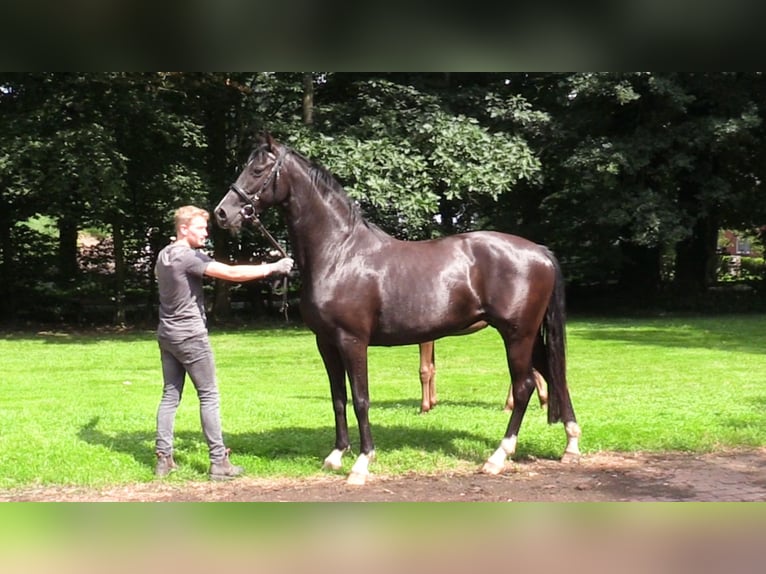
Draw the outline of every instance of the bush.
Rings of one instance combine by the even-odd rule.
[[[753,257],[724,255],[720,257],[717,273],[717,278],[719,282],[737,281],[760,281],[766,278],[766,264],[763,257]]]

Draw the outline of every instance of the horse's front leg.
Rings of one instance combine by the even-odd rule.
[[[326,369],[329,380],[335,421],[335,446],[331,453],[324,459],[323,468],[339,471],[342,467],[342,457],[350,448],[346,412],[347,398],[345,372],[342,359],[338,348],[330,343],[317,338],[316,343]]]
[[[341,352],[345,368],[348,373],[352,395],[353,406],[358,425],[360,438],[360,451],[346,482],[351,485],[364,485],[369,475],[369,463],[375,459],[375,452],[369,420],[368,357],[368,348],[366,342],[352,336],[347,336],[341,344]]]

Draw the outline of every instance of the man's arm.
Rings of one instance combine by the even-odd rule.
[[[229,281],[240,282],[262,279],[272,275],[283,274],[289,273],[293,265],[293,258],[285,257],[274,263],[267,263],[256,265],[230,265],[215,261],[208,263],[204,273],[208,276]]]

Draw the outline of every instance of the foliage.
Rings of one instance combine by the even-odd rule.
[[[559,143],[552,151],[554,161],[543,160],[557,187],[545,200],[546,210],[557,219],[570,223],[565,232],[556,235],[556,245],[573,243],[578,236],[587,238],[587,245],[599,251],[607,244],[642,246],[648,248],[674,247],[698,239],[706,242],[692,253],[678,250],[675,278],[705,285],[704,262],[692,277],[680,272],[691,268],[683,265],[690,255],[708,260],[714,257],[715,244],[701,237],[703,226],[730,225],[744,215],[752,225],[763,220],[762,202],[755,200],[760,190],[760,158],[751,145],[761,137],[762,122],[758,104],[763,88],[761,77],[741,74],[607,73],[601,74],[574,74],[567,78],[567,97],[558,101],[554,115],[561,129],[553,135]],[[644,277],[660,276],[644,270]],[[741,209],[750,204],[748,214]]]
[[[721,256],[718,274],[719,280],[726,281],[763,281],[766,277],[766,264],[763,257],[727,256]]]
[[[504,131],[494,131],[479,119],[486,114],[487,102],[470,109],[473,116],[449,111],[456,92],[437,93],[427,87],[398,83],[389,78],[363,77],[351,82],[330,74],[318,88],[316,119],[310,128],[297,129],[293,124],[268,123],[297,149],[320,162],[334,174],[352,197],[361,203],[369,218],[396,235],[412,239],[431,235],[435,230],[435,216],[440,213],[444,202],[470,203],[480,196],[496,199],[502,194],[511,192],[519,181],[535,179],[540,170],[539,160],[522,136]],[[468,219],[457,224],[467,229],[476,223]]]
[[[131,292],[143,301],[150,315],[154,296],[153,259],[172,233],[171,212],[184,202],[213,208],[248,154],[255,135],[265,129],[329,169],[373,221],[400,238],[419,239],[481,228],[520,234],[554,248],[569,283],[577,287],[613,285],[644,300],[663,292],[672,281],[678,299],[698,300],[715,281],[717,229],[760,230],[766,218],[763,196],[766,82],[761,72],[480,73],[178,72],[53,73],[0,73],[0,124],[5,138],[0,153],[0,272],[9,279],[0,285],[3,316],[9,318],[29,306],[30,293],[36,293],[35,273],[27,261],[47,261],[40,273],[63,293],[78,297],[75,287],[97,285],[77,267],[77,231],[91,227],[112,236],[115,275],[93,294],[115,305],[113,316],[123,323]],[[269,247],[255,232],[234,237],[213,228],[215,257],[231,261],[259,260]],[[53,221],[58,241],[35,241],[30,255],[27,232],[17,224],[39,216]],[[219,284],[214,289],[215,316],[225,316],[230,289]],[[285,226],[276,213],[268,213],[264,221],[280,241],[286,242]],[[308,94],[313,104],[310,122],[304,107]]]

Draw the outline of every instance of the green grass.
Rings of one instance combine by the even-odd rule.
[[[568,374],[573,402],[583,433],[580,446],[585,454],[598,451],[700,451],[766,445],[766,316],[758,315],[705,318],[571,319],[568,328]],[[0,334],[3,374],[0,385],[0,488],[50,484],[99,486],[152,480],[155,414],[161,391],[159,355],[153,332],[75,334],[45,332]],[[441,403],[432,412],[420,416],[417,346],[370,349],[371,423],[379,457],[370,470],[379,474],[476,469],[498,445],[509,419],[502,409],[509,382],[500,338],[492,329],[469,336],[449,338],[437,342],[437,386]],[[236,463],[244,465],[249,475],[298,477],[319,474],[322,460],[333,448],[334,432],[329,387],[311,332],[298,326],[244,331],[213,331],[211,338],[217,358],[225,438]],[[200,431],[197,398],[189,383],[176,422],[176,457],[182,468],[169,479],[175,481],[205,479],[208,452]],[[558,458],[566,442],[562,424],[548,425],[534,398],[521,429],[517,455]],[[356,422],[349,404],[349,420],[353,444],[358,445]],[[354,457],[346,457],[344,472],[349,470]]]

